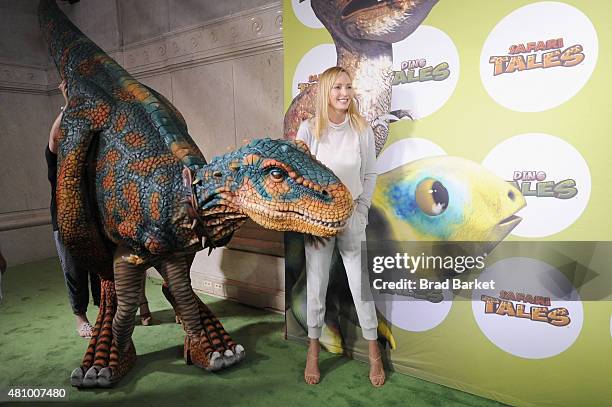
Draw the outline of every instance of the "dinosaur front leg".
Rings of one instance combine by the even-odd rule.
[[[214,314],[206,304],[202,302],[195,292],[190,288],[192,295],[197,303],[199,312],[200,322],[211,341],[212,348],[223,356],[224,366],[228,367],[242,360],[246,356],[244,347],[234,341]],[[170,291],[166,281],[162,287],[163,294],[173,307],[175,311],[177,322],[183,322],[181,315],[176,305],[176,300]],[[196,253],[185,255],[186,269],[190,270]],[[183,327],[186,329],[184,322]],[[189,284],[191,288],[191,280]]]
[[[186,332],[184,354],[186,363],[192,363],[207,370],[215,371],[225,367],[228,356],[221,340],[209,324],[203,324],[200,315],[198,299],[191,288],[189,273],[191,261],[194,256],[176,255],[170,258],[162,260],[155,266],[167,283],[167,288],[164,293],[181,319]],[[231,357],[235,356],[232,351]]]

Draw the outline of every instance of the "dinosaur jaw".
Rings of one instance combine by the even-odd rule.
[[[345,24],[348,35],[356,39],[363,39],[393,43],[403,40],[415,30],[427,16],[432,7],[436,4],[438,0],[354,0],[347,3],[342,9],[339,16]]]
[[[301,233],[310,234],[323,237],[334,237],[346,224],[347,218],[336,219],[324,220],[310,216],[308,214],[289,210],[285,211],[279,210],[263,212],[258,210],[253,212],[247,208],[242,208],[252,220],[264,227],[269,229],[281,231],[291,231]]]
[[[379,13],[393,3],[394,3],[394,0],[352,0],[347,3],[341,12],[341,18],[349,18],[358,14],[359,13]]]

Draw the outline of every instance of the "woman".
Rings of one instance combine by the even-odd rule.
[[[93,328],[88,319],[86,314],[89,301],[88,279],[89,275],[91,289],[94,305],[98,306],[100,299],[100,281],[96,273],[90,273],[78,267],[64,245],[58,230],[55,198],[57,178],[57,151],[59,146],[60,128],[64,110],[67,106],[68,102],[66,82],[62,81],[58,86],[64,97],[65,103],[52,126],[47,147],[45,153],[48,169],[48,178],[52,188],[52,194],[50,207],[53,231],[58,255],[68,290],[68,294],[72,310],[76,318],[76,333],[83,338],[90,338],[93,333]],[[146,298],[144,294],[144,281],[140,299],[140,316],[142,325],[151,325],[152,321]]]
[[[361,300],[361,242],[366,240],[365,229],[372,195],[376,181],[374,136],[371,128],[359,113],[354,96],[351,77],[346,70],[340,67],[332,67],[323,72],[319,78],[315,117],[302,123],[297,134],[297,139],[304,141],[318,160],[330,168],[349,189],[355,202],[355,209],[345,228],[336,237],[324,242],[308,236],[305,243],[307,283],[307,315],[308,335],[310,339],[304,376],[306,383],[317,384],[320,379],[318,360],[320,348],[319,340],[324,320],[326,295],[332,254],[336,240],[345,267],[363,336],[369,342],[370,380],[375,387],[382,386],[386,380],[377,339],[377,320],[374,302]]]

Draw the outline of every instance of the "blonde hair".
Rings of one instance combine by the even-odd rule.
[[[313,133],[316,139],[319,140],[324,131],[329,127],[329,114],[328,110],[330,93],[338,77],[341,73],[345,73],[352,82],[351,74],[344,68],[336,66],[327,69],[319,76],[318,85],[318,90],[316,98],[315,115],[314,120]],[[349,104],[347,113],[350,126],[357,134],[363,133],[368,124],[360,113],[355,99],[351,98]]]

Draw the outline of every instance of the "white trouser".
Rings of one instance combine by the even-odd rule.
[[[365,227],[367,222],[365,216],[355,210],[348,222],[347,227],[335,237],[326,242],[324,246],[317,249],[309,243],[305,244],[307,284],[307,314],[308,336],[314,339],[320,338],[326,309],[325,305],[331,262],[335,241],[337,241],[339,251],[345,268],[350,289],[363,335],[366,340],[377,340],[377,320],[375,306],[373,301],[363,301],[362,294],[361,242],[366,240]]]

